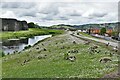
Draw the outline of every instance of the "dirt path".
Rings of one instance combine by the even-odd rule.
[[[100,42],[106,44],[110,43],[108,44],[114,47],[116,47],[117,45],[117,48],[119,43],[120,45],[120,42],[114,42],[101,39],[93,38],[87,37],[82,35],[78,35],[75,33],[74,35],[78,37],[80,37],[86,39],[95,41]]]
[[[78,43],[79,44],[80,43],[84,43],[86,41],[79,39],[81,38],[78,38],[69,34],[71,34],[71,32],[67,32],[67,36],[69,36],[72,42],[73,41],[74,41]]]

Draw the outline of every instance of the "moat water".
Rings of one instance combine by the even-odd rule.
[[[0,44],[2,44],[2,48],[3,52],[7,55],[7,54],[11,54],[17,52],[19,52],[25,49],[25,47],[29,45],[32,46],[36,44],[36,42],[37,44],[39,40],[40,41],[50,37],[52,37],[52,35],[43,35],[39,36],[35,36],[31,38],[26,38],[22,37],[21,39],[10,39],[6,41],[2,41]]]

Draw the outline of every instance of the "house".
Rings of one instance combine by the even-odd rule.
[[[90,34],[100,34],[101,30],[101,28],[92,28],[88,30]],[[111,28],[107,28],[106,31],[106,35],[107,33],[110,37],[112,35],[113,29]]]
[[[0,19],[2,22],[2,31],[17,31],[24,30],[28,30],[28,26],[26,21],[20,21],[16,19],[6,18],[0,18]]]
[[[107,33],[110,37],[112,35],[113,29],[112,28],[108,28],[106,31],[106,35]]]
[[[90,28],[90,33],[93,34],[100,34],[100,29],[98,28],[92,28],[91,30]]]

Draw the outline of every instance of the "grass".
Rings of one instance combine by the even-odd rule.
[[[86,33],[82,32],[80,32],[81,35],[92,38],[96,38]]]
[[[26,37],[31,37],[37,35],[42,35],[49,34],[53,34],[54,35],[63,33],[63,31],[61,30],[57,30],[43,29],[29,28],[29,30],[27,31],[22,31],[8,32],[1,32],[0,35],[0,39],[6,40],[7,39],[15,38]]]
[[[60,36],[55,36],[51,38],[49,38],[44,41],[39,43],[33,47],[27,49],[19,54],[16,53],[16,54],[9,55],[2,58],[3,61],[2,66],[3,64],[2,74],[3,78],[58,78],[56,77],[65,78],[75,77],[82,78],[99,78],[106,74],[111,72],[117,70],[117,66],[116,68],[117,62],[117,54],[115,54],[110,58],[114,61],[111,62],[105,63],[100,63],[99,60],[102,57],[109,57],[109,53],[105,54],[105,51],[109,52],[113,52],[107,48],[104,47],[104,44],[98,43],[96,44],[95,42],[90,44],[91,45],[85,45],[82,43],[78,44],[74,44],[71,42],[73,41],[68,39],[71,37],[67,36],[59,35]],[[76,53],[72,53],[69,55],[73,55],[76,56],[76,61],[74,62],[72,62],[68,60],[64,60],[64,53],[66,53],[70,50],[73,50],[71,49],[76,49],[80,52]],[[98,50],[103,50],[99,53],[95,53],[92,55],[87,52],[89,51],[88,49],[90,46],[95,45],[95,44],[99,46]],[[41,54],[45,54],[48,56],[44,59],[37,59],[37,56]],[[23,66],[21,65],[26,59],[30,59],[30,61]],[[43,51],[43,47],[47,49],[47,51]],[[66,48],[62,49],[60,48],[64,46]],[[36,49],[38,47],[41,49]],[[44,45],[44,46],[42,45],[43,43]],[[60,43],[63,42],[65,43]]]

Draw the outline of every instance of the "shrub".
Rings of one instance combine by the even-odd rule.
[[[49,32],[49,34],[55,34],[55,32]]]
[[[5,55],[4,51],[3,53],[2,51],[2,57],[6,56]]]
[[[31,47],[31,45],[29,45],[24,48],[25,49],[27,49]]]
[[[6,56],[4,55],[6,54],[2,51],[0,51],[1,58],[2,57]]]
[[[31,23],[28,23],[28,27],[31,28],[35,28],[35,24],[33,22],[29,22]]]

